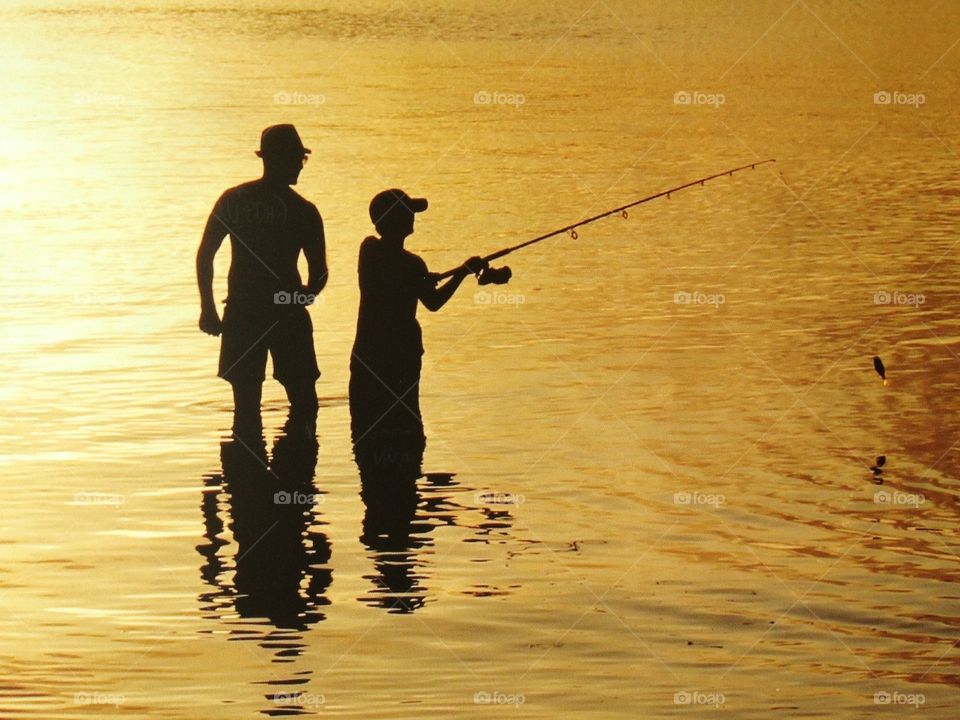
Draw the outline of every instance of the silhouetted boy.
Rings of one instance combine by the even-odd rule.
[[[430,274],[424,260],[404,248],[404,240],[413,233],[415,213],[427,210],[427,199],[410,197],[402,190],[392,189],[376,194],[369,206],[370,217],[381,237],[366,237],[360,248],[358,271],[361,294],[356,336],[351,359],[350,403],[354,440],[358,441],[369,432],[423,434],[419,400],[419,383],[423,350],[421,329],[416,318],[417,305],[420,301],[431,311],[437,311],[449,300],[466,276],[480,271],[486,265],[481,258],[471,258],[447,282],[438,286],[436,276]]]
[[[328,282],[323,222],[315,206],[292,190],[309,155],[293,125],[274,125],[263,130],[258,154],[263,160],[263,177],[224,191],[210,214],[197,255],[197,274],[201,300],[200,329],[211,335],[222,335],[218,375],[232,383],[235,406],[235,427],[259,426],[261,394],[268,351],[273,359],[273,376],[285,387],[294,417],[315,424],[317,408],[316,380],[319,376],[313,342],[311,321],[306,307]],[[228,278],[228,294],[222,322],[218,314],[213,294],[213,260],[226,234],[231,237],[231,262]],[[297,265],[301,250],[307,259],[309,274],[307,286],[303,285]]]

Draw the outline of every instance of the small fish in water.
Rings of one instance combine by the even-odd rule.
[[[874,356],[873,360],[873,364],[874,368],[882,380],[884,385],[887,385],[886,370],[884,364],[879,356]]]

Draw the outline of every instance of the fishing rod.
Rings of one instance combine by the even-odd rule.
[[[752,170],[763,164],[775,162],[775,159],[767,159],[738,167],[692,181],[651,195],[544,234],[516,245],[501,249],[482,258],[485,264],[521,249],[558,235],[569,233],[572,239],[578,239],[577,228],[616,214],[621,214],[624,218],[628,217],[627,211],[631,208],[665,196],[669,199],[672,194],[697,185],[703,186],[708,181],[725,176],[731,176],[735,173],[748,169]],[[487,267],[477,274],[479,284],[506,284],[512,276],[510,268],[505,266],[500,268]],[[454,275],[461,270],[463,265],[435,276],[438,281]]]

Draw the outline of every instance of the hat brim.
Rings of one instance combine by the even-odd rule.
[[[303,154],[311,154],[312,150],[304,147],[304,148],[300,149]],[[264,157],[263,152],[262,150],[256,150],[255,155],[259,157]]]

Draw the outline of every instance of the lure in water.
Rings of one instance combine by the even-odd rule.
[[[873,359],[874,368],[879,375],[883,381],[884,385],[888,384],[887,383],[886,372],[884,364],[879,356],[875,356]]]

